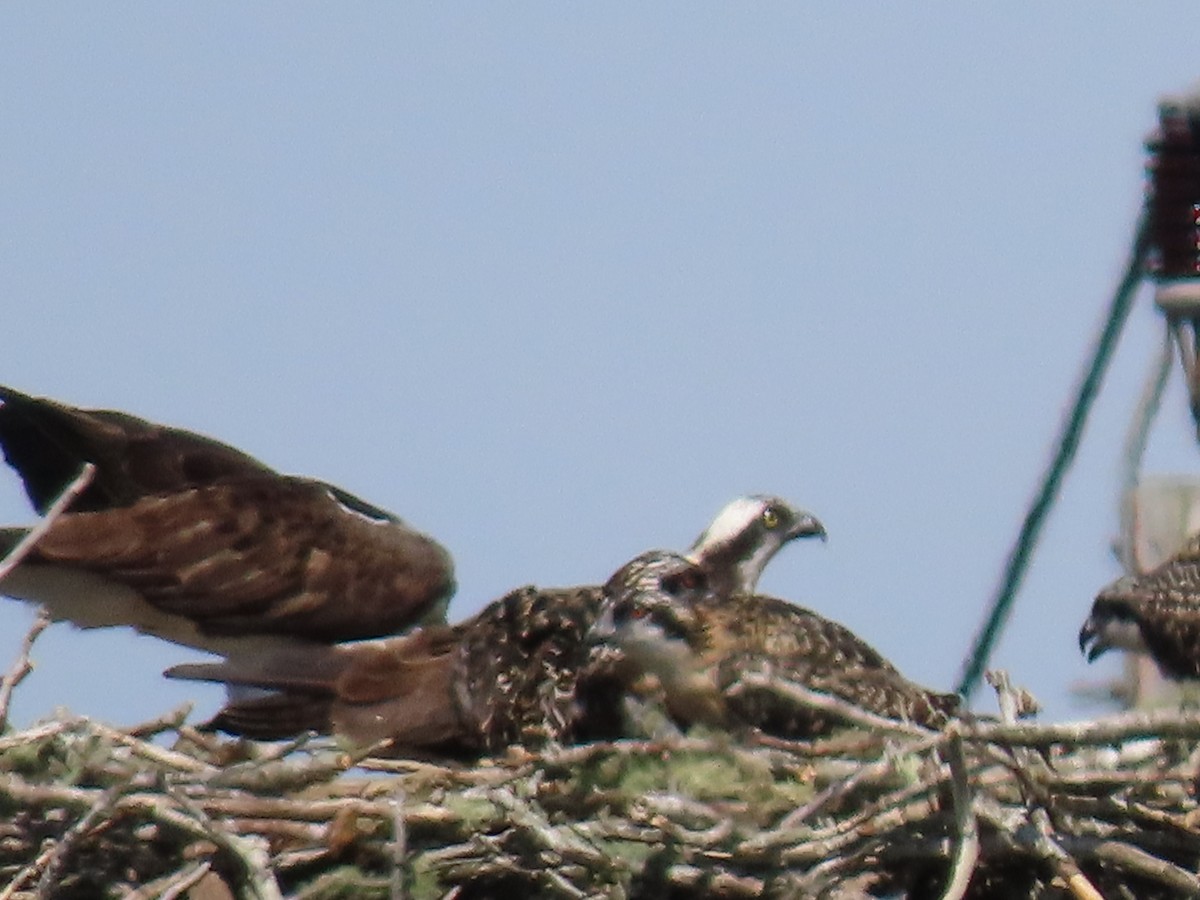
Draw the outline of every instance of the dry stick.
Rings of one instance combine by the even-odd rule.
[[[812,798],[808,803],[788,814],[778,825],[779,830],[787,830],[798,827],[829,804],[845,796],[853,790],[870,781],[888,776],[895,771],[895,757],[886,754],[882,759],[861,767],[851,776],[833,783],[823,791]],[[944,739],[942,733],[926,737],[902,748],[903,753],[922,753],[941,743]]]
[[[82,492],[91,481],[95,471],[95,465],[86,462],[78,474],[63,490],[47,510],[41,521],[31,528],[0,562],[0,582],[17,567],[54,523],[64,512],[71,501]],[[0,731],[7,726],[8,711],[14,689],[32,670],[30,655],[33,643],[51,621],[43,608],[39,613],[23,641],[17,659],[0,683]]]
[[[32,671],[31,652],[34,643],[51,621],[46,609],[40,609],[19,648],[18,657],[0,682],[0,732],[7,728],[9,711],[14,690]]]
[[[135,754],[161,767],[200,776],[209,775],[221,771],[215,767],[182,753],[163,748],[101,723],[88,720],[80,720],[86,721],[92,733],[114,744],[118,744],[128,748]]]
[[[931,734],[931,730],[917,725],[888,718],[867,711],[833,695],[812,690],[800,684],[763,673],[751,672],[740,676],[727,692],[730,696],[737,696],[753,688],[767,690],[793,703],[831,714],[849,723],[877,731],[893,732],[910,736],[921,737]]]
[[[1023,724],[998,723],[970,726],[963,731],[963,739],[968,742],[987,742],[1037,748],[1058,744],[1077,746],[1104,746],[1132,740],[1151,738],[1193,740],[1200,739],[1200,716],[1193,712],[1184,713],[1167,711],[1148,714],[1129,714],[1093,721],[1084,721],[1071,723]]]
[[[161,894],[158,900],[175,900],[183,895],[196,885],[209,873],[211,866],[207,860],[194,867],[193,871],[184,875]]]
[[[176,708],[147,721],[122,729],[123,733],[134,738],[147,739],[168,731],[177,731],[191,713],[194,705],[191,701],[182,704]]]
[[[1039,854],[1051,864],[1066,883],[1073,896],[1079,900],[1104,900],[1103,896],[1083,873],[1075,860],[1059,843],[1055,838],[1049,816],[1044,808],[1039,807],[1033,810],[1030,820],[1035,829],[1034,845]]]
[[[53,844],[53,851],[42,865],[42,874],[37,887],[37,898],[50,898],[60,882],[59,875],[68,855],[83,836],[111,812],[122,794],[130,788],[129,783],[121,783],[105,791],[87,813],[82,817]]]
[[[205,860],[190,865],[171,874],[143,885],[126,896],[124,900],[175,900],[197,884],[211,871],[211,863]]]
[[[1054,868],[1077,900],[1105,900],[1082,871],[1076,861],[1056,839],[1049,813],[1038,794],[1043,792],[1034,789],[1035,780],[1026,770],[1032,751],[1027,748],[1016,750],[1006,748],[1012,755],[1012,768],[1028,808],[1028,820],[1035,830],[1034,847],[1036,852]],[[1017,715],[1018,697],[1006,673],[1002,671],[988,672],[987,679],[997,692],[1002,721],[1006,724],[1014,724]]]
[[[394,791],[390,802],[392,814],[391,871],[389,890],[391,900],[404,900],[407,896],[405,876],[405,866],[407,862],[407,835],[405,819],[406,794],[402,784],[398,782]]]
[[[282,900],[282,894],[264,858],[265,854],[259,846],[246,838],[237,836],[216,824],[198,804],[168,781],[164,781],[163,785],[166,791],[178,804],[189,815],[200,825],[215,844],[237,859],[241,864],[249,893],[258,900]]]
[[[1161,859],[1141,849],[1121,841],[1075,838],[1063,841],[1079,855],[1088,855],[1107,865],[1136,873],[1151,880],[1155,880],[1187,896],[1200,895],[1200,878],[1179,866]]]
[[[973,801],[963,749],[963,743],[958,732],[951,727],[951,735],[946,747],[946,754],[951,774],[951,789],[955,815],[955,824],[958,835],[958,844],[947,885],[940,900],[961,900],[965,895],[979,858],[980,846],[978,822],[973,809]]]
[[[0,563],[0,582],[28,555],[37,542],[64,512],[71,501],[87,487],[93,477],[96,466],[86,462],[73,481],[68,484],[47,510],[42,519],[25,534]]]

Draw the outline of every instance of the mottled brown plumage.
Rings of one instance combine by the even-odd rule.
[[[1200,679],[1200,534],[1193,535],[1178,554],[1148,573],[1122,577],[1099,592],[1079,635],[1080,648],[1091,662],[1111,648],[1150,654],[1165,676],[1176,679]]]
[[[763,671],[848,702],[870,713],[938,728],[958,709],[958,696],[932,692],[904,678],[884,657],[846,628],[807,609],[771,597],[747,594],[724,597],[713,592],[704,569],[675,554],[656,552],[640,556],[614,575],[605,588],[606,604],[595,634],[619,648],[630,666],[656,676],[663,683],[669,711],[684,723],[701,722],[726,727],[751,725],[782,737],[807,737],[827,730],[836,723],[823,713],[784,701],[771,691],[730,691],[744,672]]]
[[[170,677],[209,680],[278,691],[264,696],[234,697],[209,725],[214,728],[259,739],[283,738],[305,729],[338,733],[361,745],[390,739],[396,748],[470,754],[499,750],[516,743],[531,745],[587,737],[618,737],[620,685],[610,655],[592,648],[585,639],[602,599],[599,587],[544,589],[528,586],[512,591],[458,626],[429,626],[400,637],[341,646],[293,648],[275,655],[234,656],[222,663],[177,666],[167,672]]]
[[[515,743],[527,745],[620,736],[624,724],[620,700],[627,676],[615,651],[590,644],[589,635],[605,595],[599,585],[549,589],[528,586],[516,589],[457,626],[418,632],[410,636],[332,648],[299,648],[272,655],[231,655],[224,663],[177,666],[168,675],[283,691],[269,696],[234,697],[211,723],[215,728],[252,737],[277,738],[296,734],[296,725],[343,734],[361,745],[390,737],[397,747],[471,753],[496,751]],[[752,506],[767,508],[764,500],[743,498],[724,508],[709,529],[693,549],[699,567],[725,583],[736,577],[725,568],[738,567],[738,578],[752,585],[775,552],[794,538],[825,533],[812,516],[772,506],[772,518],[780,516],[779,527],[763,528],[757,516],[744,514]],[[741,539],[739,527],[751,529],[753,540]],[[730,542],[747,552],[728,553]],[[739,510],[736,521],[726,518],[733,507]]]
[[[234,448],[189,432],[150,423],[122,413],[82,410],[1,388],[0,441],[7,461],[19,472],[34,507],[42,511],[88,461],[96,465],[94,479],[0,588],[1,592],[47,605],[53,615],[88,627],[125,624],[182,644],[220,651],[229,646],[226,637],[256,635],[327,642],[390,635],[421,621],[442,618],[454,585],[452,563],[444,548],[398,519],[334,487],[313,480],[282,475]],[[0,529],[0,554],[23,535],[24,529]]]

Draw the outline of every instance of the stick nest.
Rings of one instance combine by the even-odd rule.
[[[1167,898],[1200,896],[1200,841],[1195,793],[1200,716],[1188,713],[1131,716],[1067,725],[961,721],[936,734],[898,725],[886,730],[848,729],[823,740],[805,743],[719,735],[522,750],[468,764],[355,756],[326,738],[273,746],[221,740],[188,727],[184,709],[127,731],[66,714],[0,740],[0,897],[270,898],[529,897],[966,897]]]

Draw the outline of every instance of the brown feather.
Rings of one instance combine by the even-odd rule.
[[[25,574],[36,579],[28,595],[38,600],[36,580],[39,565],[53,564],[96,574],[136,590],[152,608],[196,624],[207,635],[282,634],[330,643],[393,634],[420,622],[442,620],[455,585],[450,555],[432,539],[340,489],[312,480],[280,475],[245,454],[206,438],[117,413],[79,410],[0,388],[0,443],[39,509],[87,459],[99,466],[91,490],[56,521],[28,559]],[[206,647],[187,629],[158,626],[152,634]]]
[[[1102,590],[1094,601],[1091,614],[1081,634],[1081,647],[1090,634],[1094,636],[1105,628],[1105,623],[1126,622],[1137,627],[1147,652],[1153,657],[1165,675],[1178,679],[1200,679],[1200,534],[1192,536],[1178,554],[1147,573],[1122,577]]]
[[[605,589],[610,605],[604,614],[610,640],[625,650],[628,661],[661,680],[670,712],[686,724],[697,721],[719,726],[752,726],[782,737],[805,738],[842,724],[821,711],[799,705],[768,689],[730,690],[748,672],[761,672],[833,696],[873,714],[936,728],[957,712],[958,697],[930,691],[904,678],[889,661],[850,630],[807,609],[768,596],[753,594],[722,595],[713,592],[702,568],[679,555],[658,551],[641,555],[613,576]]]
[[[43,512],[88,461],[98,467],[91,482],[72,505],[75,511],[98,510],[128,505],[142,497],[188,489],[229,477],[269,474],[272,470],[252,457],[228,445],[182,429],[164,427],[118,411],[77,409],[48,399],[32,397],[0,385],[0,440],[6,460],[21,476],[29,498],[38,512]]]

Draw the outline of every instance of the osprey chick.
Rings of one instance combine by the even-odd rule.
[[[1079,647],[1090,663],[1112,648],[1147,654],[1153,658],[1165,676],[1175,679],[1200,679],[1200,533],[1192,537],[1178,554],[1146,574],[1124,576],[1100,591],[1079,633]]]
[[[231,700],[210,724],[219,730],[266,739],[286,737],[307,729],[339,733],[362,745],[389,738],[398,747],[474,753],[499,750],[511,744],[621,737],[621,697],[627,683],[618,655],[588,640],[605,596],[601,586],[544,589],[530,585],[514,590],[457,626],[421,629],[403,637],[327,648],[297,648],[271,655],[232,655],[223,663],[178,666],[168,671],[170,677],[208,680],[275,690],[269,697]],[[775,531],[752,518],[744,523],[750,537],[741,537],[726,525],[720,532],[738,546],[748,548],[759,569],[739,567],[752,584],[775,552],[793,539],[823,532],[818,523]],[[734,577],[721,569],[733,558],[722,551],[710,560],[701,541],[698,567],[726,582]],[[708,546],[723,548],[730,542],[723,539]],[[770,553],[756,549],[759,543],[770,545]]]
[[[933,728],[941,727],[958,710],[958,695],[934,693],[904,678],[887,660],[848,629],[811,611],[772,597],[748,594],[724,597],[713,591],[705,568],[675,554],[657,551],[639,556],[617,572],[605,587],[605,607],[592,634],[618,647],[631,667],[655,675],[663,686],[669,712],[683,723],[701,722],[722,727],[747,724],[779,736],[800,738],[822,733],[836,724],[824,713],[787,703],[770,691],[729,692],[743,672],[762,671],[846,701],[872,713]]]

